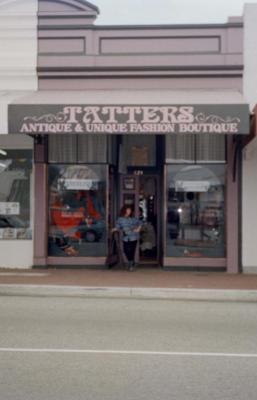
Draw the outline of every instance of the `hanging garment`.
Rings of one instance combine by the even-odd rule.
[[[156,234],[154,228],[152,224],[148,222],[142,226],[140,234],[140,249],[143,251],[148,250],[152,250],[155,246],[156,248]]]

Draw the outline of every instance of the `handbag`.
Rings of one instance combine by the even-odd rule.
[[[109,240],[108,253],[105,264],[106,264],[107,267],[110,268],[118,263],[118,256],[117,245],[115,237],[115,233],[113,233],[110,238]]]
[[[108,268],[111,268],[116,265],[120,265],[121,266],[125,264],[125,262],[123,252],[121,246],[122,241],[121,240],[120,233],[119,231],[117,232],[113,232],[109,240],[108,253],[105,264]]]

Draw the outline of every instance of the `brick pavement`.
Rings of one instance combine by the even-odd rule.
[[[129,287],[134,288],[138,287],[145,288],[171,288],[216,289],[234,289],[257,290],[257,275],[240,274],[236,275],[231,275],[224,272],[170,271],[165,271],[159,268],[150,268],[142,267],[133,272],[128,272],[124,270],[114,269],[110,270],[88,269],[55,269],[51,268],[47,269],[18,270],[14,269],[0,269],[0,284],[45,285],[65,285],[89,287]]]

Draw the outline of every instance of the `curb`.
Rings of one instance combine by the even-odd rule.
[[[0,284],[0,296],[20,296],[43,297],[65,297],[100,298],[151,299],[183,300],[192,301],[206,301],[257,302],[257,290],[216,289],[194,289],[160,288],[140,288],[118,287],[94,287],[41,285],[30,285]]]

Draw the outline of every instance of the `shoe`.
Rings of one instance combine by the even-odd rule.
[[[128,265],[128,271],[132,272],[134,269],[133,262],[130,261]]]

